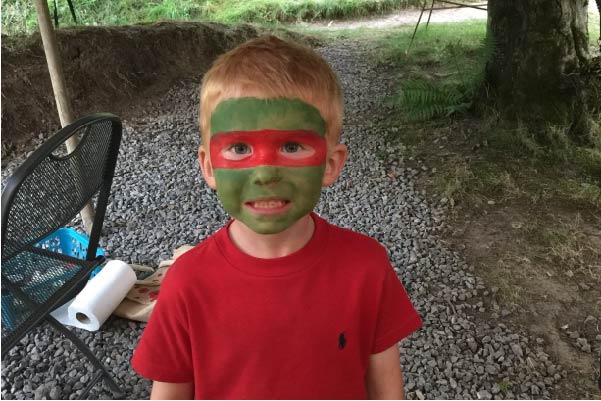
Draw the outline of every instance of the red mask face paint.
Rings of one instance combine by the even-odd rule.
[[[325,161],[327,150],[326,141],[324,137],[310,131],[298,130],[271,130],[267,129],[258,131],[237,131],[217,134],[211,137],[210,148],[211,161],[213,168],[225,168],[229,169],[250,168],[264,165],[290,167],[321,166]]]

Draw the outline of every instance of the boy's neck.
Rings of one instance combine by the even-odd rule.
[[[251,256],[265,259],[269,259],[281,257],[289,255],[303,248],[311,239],[315,229],[315,224],[310,214],[308,214],[297,221],[291,226],[282,232],[275,234],[259,234],[253,231],[238,220],[234,220],[230,226],[228,232],[230,238],[235,245],[243,252]]]

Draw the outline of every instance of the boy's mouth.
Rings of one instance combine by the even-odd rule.
[[[267,198],[265,199],[258,199],[250,201],[244,203],[244,205],[252,211],[262,214],[274,214],[281,213],[287,210],[291,204],[291,201],[279,198]]]

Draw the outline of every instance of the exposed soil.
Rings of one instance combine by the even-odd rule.
[[[75,118],[95,112],[112,112],[124,118],[138,112],[136,105],[143,99],[159,99],[172,86],[185,81],[199,82],[202,75],[210,66],[217,56],[243,42],[262,33],[262,29],[246,24],[232,26],[208,23],[155,23],[157,24],[114,27],[85,27],[58,29],[56,35],[72,108]],[[2,156],[8,156],[17,146],[46,131],[52,132],[60,127],[48,70],[40,36],[36,34],[28,37],[2,37]],[[281,31],[282,35],[299,36],[293,33]]]
[[[56,35],[74,115],[81,116],[94,112],[106,111],[122,115],[136,99],[158,95],[179,80],[198,78],[203,73],[218,54],[256,34],[256,29],[244,25],[233,28],[204,24],[155,24],[126,27],[94,27],[59,29]],[[32,133],[57,128],[59,124],[52,88],[40,36],[34,35],[26,38],[2,37],[2,133],[3,155],[17,143],[27,140]]]

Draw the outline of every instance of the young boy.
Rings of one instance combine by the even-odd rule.
[[[170,269],[162,285],[157,305],[132,359],[134,370],[154,381],[151,399],[205,398],[216,399],[316,399],[404,398],[397,342],[421,326],[421,322],[389,262],[384,248],[373,239],[330,224],[312,212],[319,199],[321,188],[336,182],[347,156],[347,148],[338,142],[342,120],[342,95],[337,79],[325,61],[310,49],[269,36],[249,41],[219,58],[204,77],[201,92],[201,142],[199,157],[203,176],[233,219],[222,229],[179,258]]]

